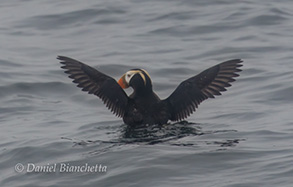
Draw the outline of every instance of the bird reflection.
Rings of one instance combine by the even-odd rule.
[[[194,140],[194,137],[199,136],[211,135],[212,134],[238,132],[235,130],[225,130],[205,131],[201,128],[204,124],[188,122],[189,121],[182,121],[175,123],[170,123],[163,125],[143,125],[134,127],[124,124],[117,128],[117,133],[119,133],[117,138],[109,140],[79,140],[77,141],[71,138],[61,137],[64,139],[72,141],[75,144],[72,146],[91,146],[98,147],[98,149],[90,152],[90,154],[101,154],[113,149],[118,146],[129,145],[131,144],[136,145],[152,145],[163,144],[171,146],[181,146],[193,148],[197,147],[206,146],[211,146],[215,147],[219,150],[227,149],[229,147],[233,147],[239,144],[240,142],[246,140],[237,138],[236,139],[212,140],[200,139]],[[190,139],[183,139],[188,138]]]
[[[172,140],[177,140],[184,137],[189,136],[198,136],[204,134],[201,131],[200,125],[195,123],[191,123],[186,121],[181,121],[181,122],[170,124],[172,123],[170,123],[163,125],[145,125],[137,127],[132,127],[127,125],[122,128],[120,141],[126,143],[139,143],[137,142],[145,143],[151,145],[166,142]]]

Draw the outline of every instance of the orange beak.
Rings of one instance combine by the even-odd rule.
[[[125,78],[125,74],[118,80],[118,84],[119,84],[121,88],[125,89],[129,87],[130,86],[126,83]]]

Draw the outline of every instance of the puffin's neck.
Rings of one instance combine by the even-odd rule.
[[[153,92],[152,85],[148,85],[148,84],[146,85],[134,86],[133,89],[134,90],[132,94],[133,96],[140,97],[145,97],[152,94]]]
[[[152,85],[152,81],[150,80],[149,76],[145,75],[145,78],[143,79],[140,74],[136,74],[131,80],[130,85],[133,89],[133,91],[132,96],[137,97],[147,97],[153,93]]]

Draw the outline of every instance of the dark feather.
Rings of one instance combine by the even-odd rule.
[[[73,79],[73,82],[77,84],[78,87],[82,88],[82,91],[86,91],[90,94],[94,94],[101,98],[108,108],[115,114],[120,117],[124,117],[123,116],[125,112],[128,99],[128,97],[124,91],[115,80],[111,77],[102,73],[95,69],[83,63],[73,59],[66,57],[62,56],[58,56],[57,59],[61,60],[60,64],[64,65],[60,68],[66,69],[65,73],[69,74],[69,78]]]
[[[193,77],[190,78],[182,82],[168,98],[163,101],[169,105],[171,116],[171,120],[176,121],[181,120],[187,117],[194,112],[200,103],[205,100],[209,98],[214,98],[215,95],[221,95],[221,92],[226,91],[226,87],[232,86],[228,83],[235,81],[234,77],[240,76],[236,72],[242,71],[238,68],[242,66],[242,60],[238,59],[234,59],[221,63],[210,68]]]

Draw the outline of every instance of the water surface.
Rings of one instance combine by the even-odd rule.
[[[118,1],[58,1],[15,0],[0,2],[0,40],[0,122],[1,126],[0,151],[0,165],[1,171],[0,186],[170,186],[237,187],[274,186],[291,187],[293,170],[293,120],[292,116],[293,74],[292,52],[293,4],[289,0],[280,2],[268,1],[244,1],[238,2],[224,1],[144,1],[140,0]],[[168,97],[180,82],[219,62],[239,57],[244,60],[243,72],[223,96],[203,102],[196,113],[190,116],[187,121],[180,123],[172,123],[163,127],[151,126],[144,128],[130,129],[118,118],[111,114],[97,97],[81,92],[63,72],[56,57],[58,55],[69,56],[80,60],[117,79],[128,70],[134,68],[142,68],[148,71],[152,78],[155,91],[162,98]],[[106,171],[90,172],[25,172],[29,163],[41,166],[66,164],[70,166],[97,165],[106,166]],[[24,171],[17,173],[14,168],[18,162],[25,166]]]

